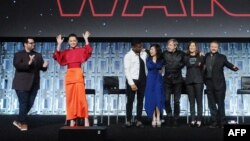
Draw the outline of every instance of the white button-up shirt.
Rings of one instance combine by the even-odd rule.
[[[125,75],[129,85],[130,85],[130,86],[135,84],[133,80],[133,79],[137,80],[139,79],[139,75],[140,65],[139,57],[132,49],[125,55],[124,60],[124,69]],[[140,54],[140,56],[144,62],[145,66],[145,71],[147,75],[146,61],[147,55],[147,54],[144,49],[143,49]]]

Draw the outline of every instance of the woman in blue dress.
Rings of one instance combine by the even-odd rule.
[[[162,50],[158,44],[152,44],[149,51],[150,52],[150,56],[146,59],[146,65],[148,70],[146,86],[145,91],[145,109],[148,116],[148,117],[152,119],[152,126],[155,127],[161,127],[161,123],[160,116],[163,111],[165,98],[164,99],[163,84],[162,70],[163,66],[163,59],[161,59]]]

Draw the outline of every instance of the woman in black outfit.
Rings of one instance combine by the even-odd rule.
[[[192,127],[196,127],[194,126],[200,127],[202,122],[201,123],[202,117],[202,110],[203,108],[202,103],[203,89],[204,85],[203,78],[203,70],[204,60],[204,56],[201,56],[197,45],[197,42],[191,41],[188,45],[187,54],[185,57],[185,64],[187,69],[186,76],[186,86],[189,98],[190,106],[191,119],[191,123],[190,126]],[[197,119],[195,116],[195,100],[197,103]]]

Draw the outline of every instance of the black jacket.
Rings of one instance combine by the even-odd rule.
[[[224,67],[226,67],[234,71],[237,71],[237,69],[233,69],[234,65],[229,62],[228,61],[226,56],[222,54],[216,53],[214,56],[214,63],[212,67],[212,76],[211,78],[207,78],[207,74],[208,64],[207,59],[208,61],[208,57],[210,57],[211,53],[207,53],[205,56],[205,71],[204,78],[205,76],[205,81],[210,80],[212,80],[214,89],[217,90],[226,90],[226,85],[224,73]]]
[[[203,80],[203,76],[204,70],[203,72],[204,68],[203,70],[204,64],[204,56],[197,55],[195,56],[186,55],[185,58],[185,64],[187,69],[186,74],[186,81],[185,79],[186,84],[197,83],[204,83]]]
[[[43,68],[43,65],[44,61],[41,54],[34,51],[33,50],[30,54],[35,55],[33,63],[30,65],[28,64],[29,60],[29,55],[25,50],[24,50],[14,54],[13,64],[16,70],[15,71],[15,75],[13,80],[12,89],[18,90],[22,90],[27,91],[31,90],[32,86],[36,84],[38,87],[39,89],[40,83],[40,70],[46,71],[47,69],[48,68]]]
[[[184,61],[185,53],[182,51],[177,50],[173,53],[168,51],[164,51],[163,54],[164,62],[165,66],[165,70],[164,81],[166,83],[182,83],[183,81],[182,75],[182,71],[181,71],[185,64],[184,65]]]

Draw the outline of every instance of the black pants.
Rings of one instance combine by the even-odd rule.
[[[202,104],[203,90],[203,85],[204,87],[203,83],[194,83],[190,84],[185,85],[187,86],[187,89],[190,105],[191,120],[194,121],[194,120],[201,121],[202,119],[202,114],[203,108]],[[197,119],[195,119],[195,100],[197,104]]]
[[[127,121],[131,121],[132,115],[133,104],[135,96],[136,93],[137,95],[137,114],[136,119],[139,121],[141,121],[143,106],[144,93],[146,84],[146,80],[134,80],[134,82],[138,89],[137,91],[132,91],[132,90],[129,84],[127,82],[127,90],[126,88],[127,100],[126,109]]]
[[[214,88],[214,84],[213,84],[212,80],[207,80],[206,83],[207,87],[207,91],[208,105],[210,110],[212,121],[213,122],[218,122],[218,124],[222,124],[226,121],[225,114],[225,105],[224,101],[225,99],[225,95],[226,89],[224,88],[220,89],[222,90],[217,90]]]
[[[174,96],[174,118],[177,120],[179,118],[180,110],[180,99],[181,95],[182,83],[175,83],[177,84],[169,83],[165,83],[165,87],[166,103],[166,112],[168,117],[172,117],[173,115],[172,116],[171,100],[171,95],[173,92]]]
[[[38,90],[38,85],[34,85],[30,91],[16,90],[17,98],[18,96],[19,106],[19,110],[18,121],[23,124],[26,124],[27,122],[27,115],[30,110],[32,107],[34,103]]]

